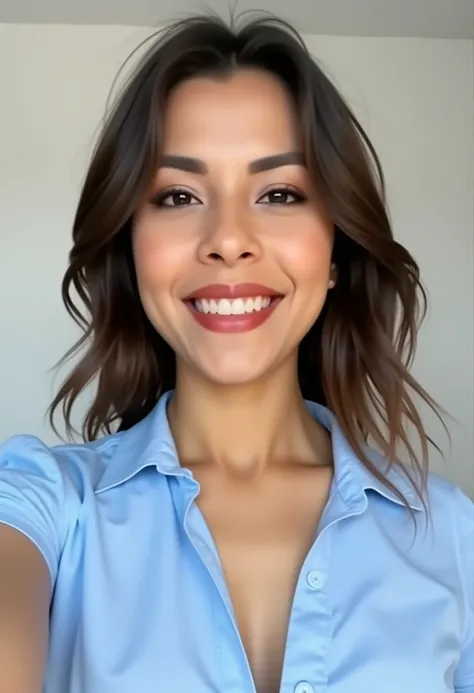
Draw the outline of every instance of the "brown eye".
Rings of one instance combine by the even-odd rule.
[[[201,204],[199,200],[193,195],[187,191],[176,189],[174,190],[168,190],[157,195],[151,202],[157,207],[165,207],[169,208],[193,206],[197,204]]]
[[[260,198],[259,197],[258,203],[276,205],[287,205],[301,203],[303,202],[308,198],[292,189],[282,188],[278,188],[268,192]]]

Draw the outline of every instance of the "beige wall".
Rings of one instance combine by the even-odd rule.
[[[52,376],[47,372],[76,337],[77,332],[61,306],[58,288],[69,248],[70,229],[80,182],[108,91],[120,62],[147,32],[137,28],[107,27],[0,25],[0,440],[16,432],[32,432],[51,442],[55,439],[42,418],[52,392]],[[454,40],[347,38],[310,36],[307,43],[347,95],[379,150],[387,176],[390,205],[397,237],[416,255],[431,297],[431,313],[421,336],[415,371],[424,384],[459,423],[451,423],[453,443],[446,466],[433,454],[432,466],[459,483],[474,497],[473,406],[473,156],[473,41]],[[445,442],[430,416],[427,423],[441,443]]]

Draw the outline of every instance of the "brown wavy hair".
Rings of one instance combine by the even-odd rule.
[[[287,87],[297,108],[308,168],[336,228],[333,260],[338,266],[338,280],[317,320],[299,347],[299,381],[303,397],[329,406],[361,462],[404,501],[400,492],[371,464],[363,449],[367,441],[376,446],[391,463],[401,467],[421,497],[427,473],[428,443],[432,442],[426,433],[414,400],[419,397],[437,413],[437,405],[409,372],[415,348],[418,329],[426,311],[426,295],[420,282],[419,269],[411,254],[394,239],[386,207],[384,180],[379,158],[362,127],[338,91],[311,56],[299,34],[285,22],[265,15],[227,23],[213,16],[197,16],[173,24],[149,38],[142,59],[124,85],[104,123],[83,186],[73,227],[73,244],[62,286],[63,301],[70,315],[84,330],[81,338],[59,363],[63,364],[80,351],[81,357],[56,394],[48,412],[54,429],[54,413],[60,405],[68,434],[72,434],[71,413],[75,401],[89,383],[96,382],[96,394],[83,422],[82,437],[87,442],[118,428],[127,429],[149,414],[161,393],[175,386],[175,358],[172,349],[152,327],[140,303],[131,249],[132,217],[148,187],[159,161],[163,114],[169,92],[181,81],[205,74],[225,77],[240,67],[263,69],[277,76]],[[416,431],[420,445],[414,446],[408,429]],[[408,460],[401,463],[400,444],[408,454]],[[72,294],[79,298],[84,308],[79,308]]]

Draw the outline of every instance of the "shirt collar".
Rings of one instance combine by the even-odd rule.
[[[97,491],[101,492],[125,482],[146,467],[153,466],[162,474],[192,478],[192,473],[180,465],[175,444],[170,429],[167,414],[167,406],[174,391],[169,391],[161,396],[152,412],[140,422],[127,431],[113,435],[116,445],[97,487]],[[364,497],[367,491],[371,490],[399,505],[403,504],[396,494],[388,488],[361,463],[347,441],[333,414],[327,408],[312,402],[306,401],[307,406],[312,415],[331,434],[334,462],[334,485],[346,503],[350,505]],[[402,470],[392,465],[388,465],[384,458],[371,448],[366,447],[365,451],[372,463],[403,495],[412,510],[423,510],[423,505],[415,490]]]
[[[329,409],[313,402],[306,401],[307,406],[315,419],[331,433],[334,464],[334,481],[339,492],[349,505],[360,499],[361,494],[365,495],[367,491],[373,491],[399,505],[404,505],[402,500],[367,468],[360,461],[348,442],[335,417]],[[403,496],[412,510],[420,511],[424,509],[421,499],[403,469],[395,465],[390,465],[382,455],[368,446],[364,446],[364,452],[371,463]]]

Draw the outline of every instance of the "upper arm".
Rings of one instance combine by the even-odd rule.
[[[38,693],[42,690],[48,635],[50,599],[56,578],[60,558],[69,526],[68,516],[74,511],[74,496],[71,492],[72,484],[53,453],[36,438],[21,436],[13,438],[0,448],[0,691],[11,693]]]
[[[12,693],[39,693],[42,689],[48,638],[48,620],[50,597],[50,578],[47,566],[39,551],[29,539],[13,528],[0,524],[0,690]]]
[[[458,492],[458,504],[456,509],[458,518],[457,527],[462,594],[462,599],[464,606],[464,629],[461,656],[455,675],[455,693],[474,693],[474,503],[463,494]]]

